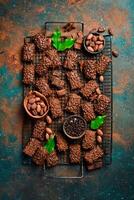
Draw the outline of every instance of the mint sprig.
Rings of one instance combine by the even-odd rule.
[[[74,39],[70,38],[66,38],[65,40],[61,40],[61,32],[58,28],[52,35],[51,40],[52,38],[52,45],[59,51],[63,51],[67,49],[69,49],[74,45],[75,41]]]
[[[101,127],[104,123],[105,121],[106,115],[101,115],[103,116],[97,116],[93,121],[92,119],[89,125],[91,129],[96,130]]]
[[[53,152],[55,148],[55,139],[54,138],[50,138],[44,146],[44,147],[47,151],[49,154]]]

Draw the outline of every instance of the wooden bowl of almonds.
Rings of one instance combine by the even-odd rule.
[[[90,33],[86,36],[85,36],[83,41],[85,50],[90,53],[92,54],[96,54],[99,53],[104,49],[105,45],[105,39],[103,35],[97,32],[88,32]]]
[[[29,116],[33,118],[40,119],[38,118],[43,118],[48,113],[49,109],[49,105],[46,97],[42,94],[36,91],[30,91],[26,97],[25,96],[24,103],[24,107]]]

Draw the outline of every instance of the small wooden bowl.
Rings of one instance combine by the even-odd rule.
[[[89,32],[87,36],[84,37],[83,44],[86,51],[91,54],[95,54],[94,55],[99,53],[103,51],[105,47],[105,37],[104,40],[103,48],[98,51],[93,51],[95,52],[90,51],[87,47],[86,42],[88,35],[92,33],[93,35],[97,35],[97,36],[101,34],[97,32]]]
[[[72,115],[70,116],[64,121],[63,126],[63,131],[67,137],[74,140],[82,138],[85,134],[85,131],[87,127],[87,124],[83,117],[82,117],[78,115]],[[71,118],[75,118],[75,117],[80,119],[84,122],[85,128],[85,129],[80,135],[76,136],[71,136],[71,135],[67,133],[65,126],[65,123]]]
[[[38,119],[43,118],[45,115],[46,117],[46,113],[47,114],[49,110],[49,106],[47,98],[42,94],[36,91],[30,91],[26,97],[25,98],[23,104],[26,111],[30,117]],[[27,107],[28,101],[29,97],[28,99],[29,95],[31,95],[34,94],[38,97],[41,97],[45,104],[46,104],[47,108],[46,112],[42,115],[41,116],[39,115],[36,116],[31,113],[28,109]]]

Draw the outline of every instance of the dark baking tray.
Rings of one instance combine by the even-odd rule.
[[[103,166],[107,166],[107,165],[111,164],[112,160],[112,63],[110,63],[108,69],[104,75],[104,79],[105,79],[103,83],[100,83],[100,87],[104,94],[105,94],[111,98],[111,103],[108,108],[107,111],[107,116],[106,121],[103,127],[104,136],[103,139],[103,149],[105,153],[103,160]],[[66,154],[61,154],[60,157],[60,164],[53,168],[46,168],[46,166],[44,166],[44,175],[48,177],[63,178],[82,178],[86,173],[83,166],[84,166],[83,160],[82,159],[80,165],[70,165],[68,157],[68,153]],[[31,136],[33,125],[33,120],[24,113],[24,117],[23,134],[22,140],[23,148],[28,141],[30,136]],[[98,59],[102,53],[106,55],[110,57],[112,59],[111,47],[112,45],[111,40],[111,36],[109,35],[105,35],[105,40],[106,42],[105,47],[103,51],[101,54],[94,55],[93,54],[92,59]],[[68,22],[46,22],[45,25],[45,29],[46,33],[50,31],[54,31],[57,27],[61,28],[62,25]],[[61,130],[61,122],[60,120],[56,120],[51,127],[54,131],[58,131],[57,132]],[[79,51],[76,50],[79,56],[79,59],[88,59],[90,58],[88,53],[87,55],[84,50]],[[80,22],[73,22],[78,30],[84,32],[84,24]],[[31,159],[24,155],[23,156],[23,164],[29,165],[33,165],[31,161]],[[34,61],[34,64],[37,64],[39,61],[40,56],[41,58],[41,53],[36,53]],[[34,89],[33,86],[28,87],[24,86],[24,97],[28,92],[29,90]],[[65,54],[65,52],[59,53],[62,61],[66,59]],[[62,103],[62,107],[64,107],[66,102],[66,97],[62,97],[61,101]],[[24,39],[28,41],[26,42],[31,42],[32,38],[33,37],[28,37]],[[65,119],[69,114],[65,112],[64,117]],[[62,79],[64,80],[66,76],[62,75]],[[70,90],[67,84],[66,86],[68,91]],[[81,77],[82,80],[85,81],[82,76]],[[94,167],[95,170],[98,167]],[[63,71],[64,73],[64,69],[62,69]],[[76,68],[78,71],[77,67]]]

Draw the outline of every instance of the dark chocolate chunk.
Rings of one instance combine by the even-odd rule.
[[[89,80],[91,81],[87,82],[81,90],[82,95],[86,98],[89,99],[96,90],[97,87],[98,89],[98,83],[94,80]]]
[[[96,79],[96,61],[94,60],[84,60],[86,61],[82,60],[84,61],[80,61],[80,67],[82,71],[83,69],[83,72],[86,78],[91,79]]]
[[[63,150],[63,152],[67,150],[68,149],[68,145],[66,141],[61,135],[57,135],[56,138],[56,144],[59,152],[62,152]]]
[[[100,75],[101,75],[107,70],[108,66],[111,61],[111,60],[108,56],[102,55],[97,63],[96,68],[97,73]]]
[[[85,150],[89,149],[93,149],[95,147],[96,143],[96,132],[91,130],[87,130],[86,129],[85,134],[82,141],[82,145],[83,149],[87,149]]]
[[[38,140],[44,141],[45,139],[45,133],[46,123],[42,120],[37,120],[35,123],[33,131],[33,135],[31,135],[35,138],[40,139]]]
[[[23,49],[22,56],[23,56],[22,60],[27,62],[32,61],[34,60],[35,50],[35,45],[32,43],[25,43],[23,47]]]
[[[58,98],[53,97],[49,99],[50,109],[52,115],[52,119],[53,118],[61,117],[63,113],[61,106],[61,103]]]
[[[84,160],[88,163],[86,164],[93,164],[94,162],[95,161],[102,157],[103,155],[104,154],[102,149],[98,146],[96,147],[90,151],[87,151],[84,156]]]
[[[94,110],[93,104],[89,102],[84,102],[82,105],[82,110],[84,119],[87,121],[89,121],[95,118],[96,116]]]
[[[58,158],[56,151],[51,152],[53,153],[48,154],[47,159],[47,165],[48,167],[52,167],[58,164],[59,159]]]
[[[39,91],[41,93],[45,96],[46,96],[46,97],[51,95],[52,93],[52,91],[49,86],[45,79],[41,78],[37,79],[35,82],[35,86]]]
[[[97,169],[102,168],[103,164],[102,159],[99,159],[92,164],[90,164],[86,166],[88,170],[89,171]]]
[[[41,146],[41,142],[38,140],[34,138],[30,138],[29,142],[28,142],[23,151],[25,154],[32,157],[37,149]]]
[[[74,29],[75,29],[74,23],[70,22],[66,24],[62,27],[62,28],[64,32],[69,32],[73,30]]]
[[[95,112],[97,112],[99,114],[104,114],[102,113],[106,112],[106,110],[110,102],[110,98],[105,95],[101,94],[103,95],[99,95],[97,101],[94,105]]]
[[[34,84],[35,78],[35,68],[33,64],[25,66],[24,65],[23,72],[23,82],[24,84],[28,84],[29,85],[30,84]]]
[[[45,161],[48,154],[44,147],[40,146],[36,151],[32,159],[33,161],[36,165],[40,165],[40,166],[45,164]]]
[[[67,103],[66,110],[70,112],[75,114],[79,113],[80,109],[81,97],[78,95],[74,93],[71,93],[69,96],[68,102]]]
[[[72,146],[71,144],[69,148],[70,150],[70,155],[69,153],[70,162],[75,164],[80,163],[81,157],[81,148],[79,144],[72,144]]]
[[[72,71],[67,72],[67,76],[68,80],[70,83],[71,88],[72,90],[79,89],[84,85],[82,83],[80,77],[78,74],[77,70],[74,70]]]
[[[35,68],[36,73],[40,76],[46,75],[48,72],[48,67],[45,65],[41,64],[37,64]]]
[[[63,83],[65,82],[58,77],[54,76],[52,76],[51,79],[51,84],[59,89],[65,88],[64,87],[65,83]]]
[[[77,64],[77,53],[75,51],[69,50],[67,53],[64,65],[64,67],[71,70],[75,68]]]

